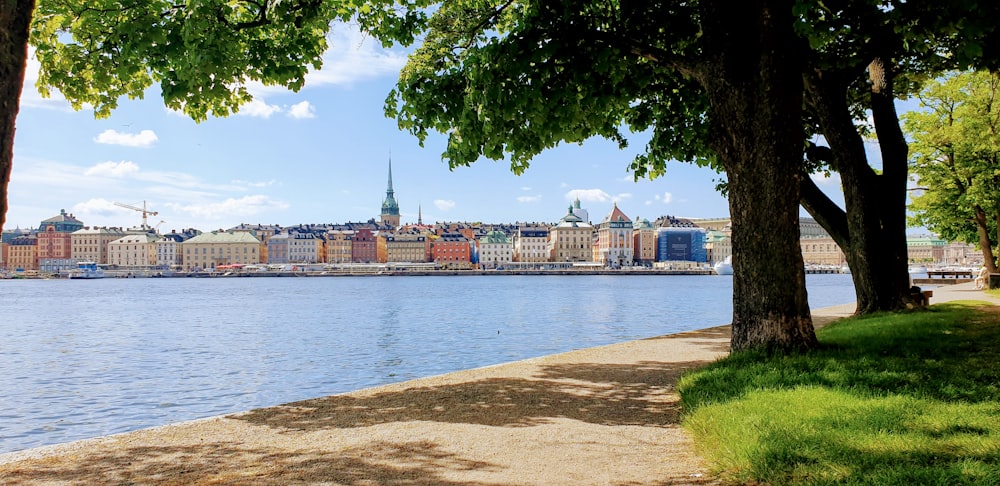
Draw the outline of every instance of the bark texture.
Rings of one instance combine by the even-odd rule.
[[[905,229],[905,199],[908,151],[894,106],[891,91],[891,74],[880,61],[869,64],[872,85],[871,106],[882,153],[883,169],[881,175],[870,167],[863,139],[859,133],[850,114],[847,93],[850,77],[829,73],[812,73],[806,76],[807,99],[815,112],[823,133],[832,150],[827,161],[841,176],[845,200],[845,209],[841,210],[808,181],[803,181],[802,204],[835,240],[844,252],[856,290],[858,314],[902,309],[911,304]]]
[[[718,135],[712,144],[727,172],[732,229],[734,279],[733,294],[732,350],[736,351],[754,349],[781,351],[812,348],[817,344],[807,301],[803,261],[800,250],[798,217],[801,156],[801,148],[786,142],[802,139],[802,78],[797,52],[798,41],[792,30],[792,2],[760,0],[746,2],[702,1],[706,64],[700,80],[709,95],[711,116]]]
[[[13,148],[16,118],[18,114],[20,97],[23,86],[27,57],[29,28],[36,0],[0,0],[0,230],[4,226],[8,203],[7,193],[13,161]]]

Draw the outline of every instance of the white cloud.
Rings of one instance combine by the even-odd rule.
[[[520,196],[516,198],[519,203],[531,203],[538,202],[542,199],[542,195],[537,195],[533,196]]]
[[[525,192],[533,190],[532,189],[532,188],[528,186],[522,186],[520,189]]]
[[[130,161],[115,162],[110,161],[103,162],[89,168],[84,171],[84,176],[103,176],[108,177],[121,178],[138,173],[140,169],[138,165]]]
[[[669,204],[673,199],[673,195],[669,192],[665,192],[662,196],[660,195],[655,195],[654,198],[657,201],[661,201],[665,204]]]
[[[309,101],[303,101],[293,105],[288,110],[288,116],[297,119],[310,119],[316,117],[315,108]]]
[[[196,204],[185,204],[169,203],[165,205],[173,211],[187,213],[194,217],[208,219],[224,219],[236,216],[242,217],[255,215],[268,211],[289,209],[290,205],[285,202],[273,199],[265,195],[249,195],[241,198],[229,198],[219,202]]]
[[[361,32],[356,26],[336,23],[328,40],[332,47],[323,55],[323,69],[309,73],[306,78],[306,86],[337,85],[349,85],[357,82],[388,75],[396,76],[406,63],[407,55],[404,51],[385,49],[380,46],[378,41]]]
[[[574,189],[566,193],[565,198],[569,201],[574,201],[575,199],[579,199],[583,202],[608,202],[612,200],[612,196],[608,193],[600,189]]]
[[[73,205],[73,212],[76,214],[101,215],[107,216],[112,214],[125,212],[130,210],[116,206],[112,201],[102,198],[95,198]]]
[[[447,211],[455,208],[456,206],[455,201],[449,200],[438,199],[433,202],[435,206],[439,209],[443,211]]]
[[[150,147],[158,141],[157,135],[151,130],[143,130],[136,134],[121,132],[112,129],[108,129],[101,133],[93,139],[96,143],[134,147]]]
[[[242,106],[237,114],[237,115],[263,118],[268,118],[274,114],[281,111],[280,106],[267,104],[262,98],[257,98]]]
[[[233,185],[257,188],[262,188],[272,186],[278,183],[276,180],[271,180],[258,182],[248,181],[238,179],[230,181]]]
[[[627,199],[631,199],[634,195],[630,193],[622,193],[615,196],[613,197],[614,201],[621,201]]]

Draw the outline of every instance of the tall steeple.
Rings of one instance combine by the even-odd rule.
[[[422,205],[418,205],[418,220],[417,224],[420,225],[422,225]]]
[[[381,222],[392,227],[394,229],[398,228],[400,223],[400,216],[398,204],[394,197],[394,192],[392,183],[391,160],[391,155],[389,159],[388,181],[387,185],[386,196],[382,204],[381,213]]]

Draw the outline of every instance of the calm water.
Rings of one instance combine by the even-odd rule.
[[[0,280],[0,453],[103,435],[349,391],[372,386],[565,351],[730,323],[732,278],[715,276],[471,276],[467,277],[373,277],[49,280]],[[855,301],[849,275],[808,275],[810,305],[815,308]]]

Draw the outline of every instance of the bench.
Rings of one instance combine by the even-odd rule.
[[[922,290],[918,287],[911,287],[911,297],[917,307],[923,308],[929,305],[929,300],[933,295],[933,291],[929,290]]]

